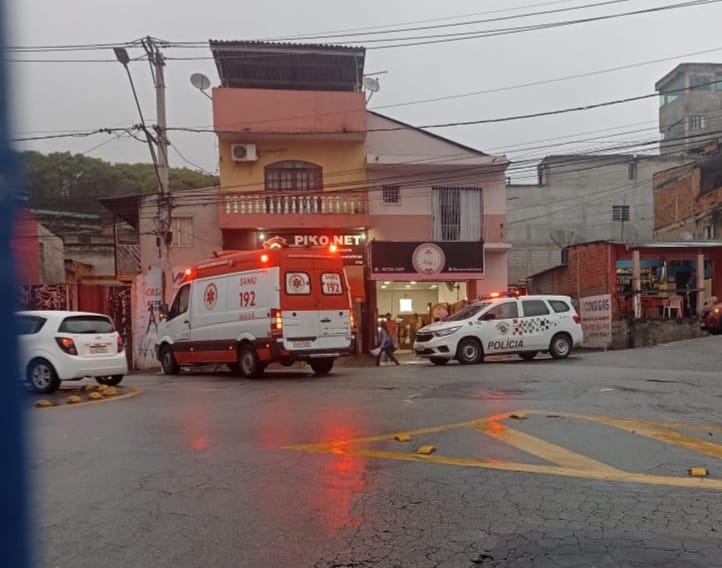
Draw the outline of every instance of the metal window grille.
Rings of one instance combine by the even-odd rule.
[[[705,117],[702,115],[690,115],[688,118],[688,126],[690,131],[703,130],[705,127]]]
[[[400,186],[390,186],[384,185],[382,189],[383,202],[387,204],[396,204],[400,203]]]
[[[481,188],[457,187],[433,187],[432,192],[433,216],[433,230],[432,239],[438,241],[476,241],[481,240],[482,192]]]
[[[297,191],[322,190],[322,167],[308,162],[298,161],[282,161],[270,165],[265,168],[265,189],[275,191]]]
[[[172,237],[171,246],[176,247],[193,247],[193,217],[176,217],[171,220],[171,231]]]
[[[612,221],[630,221],[630,207],[627,205],[612,205]]]

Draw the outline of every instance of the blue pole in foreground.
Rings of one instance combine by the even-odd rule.
[[[2,52],[0,59],[0,564],[5,568],[27,568],[29,564],[27,496],[27,487],[25,465],[25,442],[23,425],[24,413],[24,403],[17,359],[17,338],[14,315],[18,294],[10,243],[15,204],[20,191],[20,182],[14,155],[10,146],[10,131],[8,105],[8,84],[5,58],[6,34],[6,2],[0,0],[0,48]]]

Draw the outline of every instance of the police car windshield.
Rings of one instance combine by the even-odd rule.
[[[492,304],[489,302],[485,302],[476,304],[465,307],[446,319],[445,321],[462,321],[474,316],[487,307]]]

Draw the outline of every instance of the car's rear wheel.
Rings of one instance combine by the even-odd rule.
[[[550,355],[555,359],[563,359],[568,357],[572,349],[572,342],[570,337],[563,333],[559,333],[552,338],[549,349]]]
[[[244,344],[239,351],[239,359],[238,363],[240,375],[246,378],[256,378],[262,375],[265,367],[260,363],[255,350],[250,344]]]
[[[310,361],[309,364],[316,375],[320,376],[327,375],[331,370],[334,364],[334,358],[322,358],[320,359],[315,359]]]
[[[123,375],[113,375],[111,376],[103,376],[95,377],[96,381],[101,385],[114,386],[120,384],[124,377]]]
[[[448,363],[448,359],[439,357],[432,357],[429,359],[431,363],[438,366],[442,366],[447,364]]]
[[[31,361],[28,366],[27,371],[27,381],[34,391],[39,393],[48,394],[53,392],[60,386],[60,381],[54,368],[47,360],[38,358]]]
[[[472,364],[477,364],[483,361],[483,350],[479,341],[474,338],[468,337],[461,340],[457,349],[457,358],[461,364],[467,365]]]
[[[528,351],[530,352],[525,352],[519,353],[520,358],[526,361],[529,361],[534,359],[538,353],[537,351]]]
[[[169,375],[178,375],[180,368],[175,358],[172,348],[167,344],[162,346],[160,356],[161,367],[164,374]]]

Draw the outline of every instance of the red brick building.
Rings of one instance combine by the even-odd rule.
[[[722,150],[717,149],[696,162],[658,172],[653,178],[654,198],[654,229],[655,239],[660,241],[683,240],[714,240],[722,236]]]

